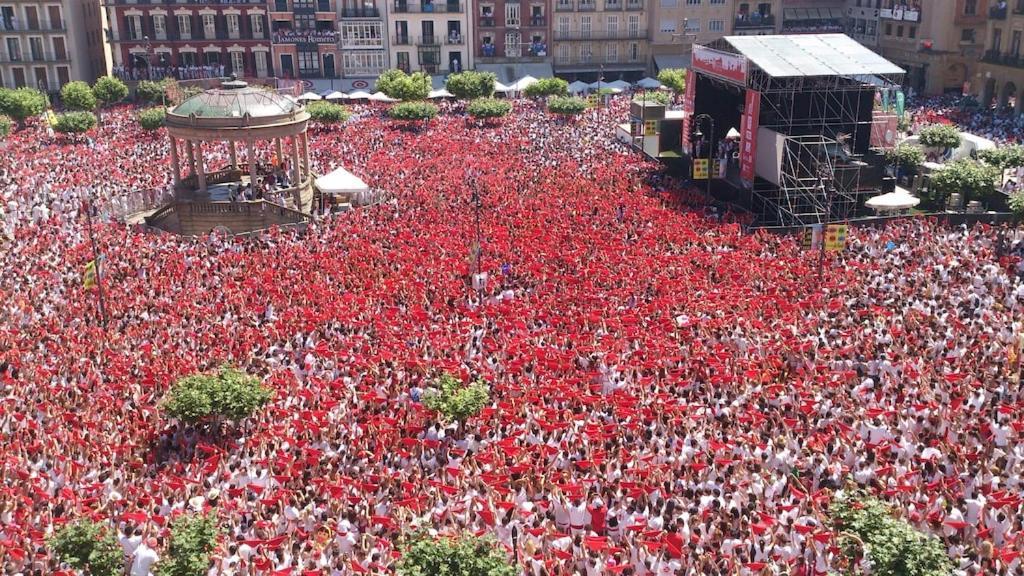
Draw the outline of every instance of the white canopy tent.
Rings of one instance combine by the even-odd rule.
[[[364,91],[356,91],[352,92],[348,95],[348,99],[352,100],[367,99],[371,99],[371,94]]]
[[[397,102],[397,100],[388,96],[382,92],[377,92],[369,96],[369,100],[379,102]]]
[[[645,77],[636,83],[639,87],[647,89],[657,89],[662,87],[662,84],[658,80],[649,77]]]
[[[539,81],[532,76],[527,75],[517,81],[508,88],[513,91],[520,92],[524,90],[529,86]]]
[[[310,101],[321,100],[321,96],[313,92],[307,92],[298,97],[298,101]]]
[[[436,90],[431,90],[428,95],[428,99],[445,98],[452,98],[455,96],[444,88]]]
[[[727,139],[733,139],[740,138],[741,134],[739,132],[735,127],[731,127],[727,133],[726,136]]]
[[[871,198],[866,201],[865,205],[879,212],[897,211],[912,208],[918,205],[921,200],[913,195],[907,190],[897,186],[894,192],[879,195]]]
[[[568,87],[569,92],[574,94],[586,92],[589,88],[589,84],[579,81],[575,81],[570,83]]]
[[[510,87],[500,82],[495,81],[495,93],[504,93],[509,91]]]
[[[370,190],[369,186],[359,178],[341,166],[331,172],[314,180],[316,187],[324,194],[347,197],[348,201],[354,204],[362,204],[368,199]]]
[[[617,89],[623,91],[631,89],[633,87],[630,83],[620,79],[607,83],[608,88]]]
[[[345,99],[348,97],[341,92],[336,91],[332,91],[322,96],[326,100],[340,100]]]

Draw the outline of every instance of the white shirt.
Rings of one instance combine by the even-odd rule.
[[[156,551],[143,544],[138,547],[133,559],[130,572],[130,576],[150,576],[150,569],[152,565],[156,563],[159,559]]]

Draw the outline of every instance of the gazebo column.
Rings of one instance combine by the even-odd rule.
[[[249,168],[250,182],[251,189],[255,192],[257,183],[257,171],[254,150],[254,141],[250,139],[246,141]]]
[[[192,175],[197,175],[195,152],[195,147],[194,143],[190,140],[186,140],[186,154],[188,158],[190,169]]]
[[[232,170],[237,170],[238,166],[236,147],[236,143],[233,139],[229,141],[230,161]],[[251,150],[250,152],[250,158],[251,156]]]
[[[179,186],[181,181],[181,175],[180,160],[178,152],[178,140],[172,136],[170,138],[170,151],[173,174],[173,183],[176,190]]]
[[[196,159],[195,165],[199,191],[203,192],[207,192],[206,178],[202,147],[202,142],[196,142],[194,146]]]
[[[302,152],[303,160],[305,171],[305,178],[311,178],[311,169],[309,151],[308,136],[308,132],[303,132],[301,141],[302,147]]]
[[[283,146],[281,137],[275,138],[276,150],[276,159],[277,163],[283,165],[284,161]]]
[[[291,141],[291,150],[293,173],[293,180],[292,184],[294,201],[296,210],[303,210],[301,195],[301,184],[302,182],[300,166],[298,136],[292,136]]]

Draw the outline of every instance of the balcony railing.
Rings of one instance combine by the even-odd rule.
[[[398,13],[461,13],[465,10],[463,4],[459,3],[431,3],[423,2],[419,3],[401,2],[395,2],[393,5],[393,12]]]
[[[641,11],[645,8],[643,2],[637,1],[627,1],[625,7],[627,11]]]
[[[417,38],[416,42],[417,46],[437,46],[441,44],[441,37],[436,35],[422,35]]]
[[[479,21],[479,26],[482,28],[493,28],[495,25],[495,20],[492,16],[491,18],[481,18]]]
[[[136,5],[212,5],[255,5],[264,6],[267,4],[266,0],[101,0],[102,5],[106,6],[125,5],[131,6]]]
[[[460,34],[456,35],[449,35],[444,38],[445,44],[452,45],[463,45],[465,42],[465,38]]]
[[[573,2],[569,2],[557,1],[554,6],[555,11],[564,12],[573,11],[574,7]]]
[[[412,45],[412,37],[407,35],[396,35],[392,37],[392,44],[397,45]]]
[[[1005,20],[1007,16],[1007,7],[1005,6],[1001,8],[998,6],[994,6],[989,8],[989,18],[995,20]]]
[[[545,17],[534,17],[529,19],[529,27],[544,27],[548,24]]]
[[[66,26],[63,20],[58,22],[38,22],[34,24],[23,22],[4,20],[0,26],[0,31],[7,32],[55,32],[66,31]]]
[[[578,11],[596,11],[596,2],[590,1],[592,2],[580,2],[577,7]]]
[[[50,52],[30,52],[12,55],[6,53],[0,54],[0,62],[5,63],[22,62],[26,63],[39,62],[64,62],[69,60],[67,54],[61,54]]]
[[[621,1],[610,1],[606,0],[604,3],[604,7],[605,11],[618,11],[622,10],[623,4]]]
[[[634,39],[646,38],[647,34],[647,29],[638,29],[634,30],[593,30],[589,31],[571,30],[567,31],[563,30],[554,30],[554,39],[561,41],[571,41],[580,40],[584,41],[595,40],[611,40]]]
[[[1019,54],[1000,53],[989,49],[982,58],[982,61],[988,63],[1018,68],[1024,68],[1024,58]]]
[[[557,67],[592,67],[596,70],[599,67],[643,68],[646,64],[648,58],[647,54],[639,54],[636,59],[632,59],[623,54],[618,57],[596,56],[589,58],[573,56],[566,58],[555,57],[554,64]]]
[[[380,12],[375,8],[354,9],[346,8],[342,10],[342,18],[380,18]]]
[[[190,34],[172,33],[169,32],[159,38],[154,36],[150,38],[150,42],[184,42],[200,40],[237,40],[242,41],[265,40],[269,37],[264,33],[251,34],[247,33],[232,34],[225,31],[220,31],[212,36],[206,36],[201,32],[194,31]],[[137,43],[142,44],[146,42],[145,38],[141,35],[122,32],[118,32],[107,30],[107,37],[110,42]]]
[[[774,15],[765,15],[755,14],[751,16],[746,16],[740,15],[735,19],[734,28],[739,29],[744,28],[742,29],[769,27],[774,27],[775,23],[775,19]]]
[[[379,37],[348,37],[342,36],[341,45],[345,48],[382,48],[384,45],[383,38]]]

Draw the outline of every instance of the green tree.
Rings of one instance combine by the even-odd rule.
[[[686,89],[686,80],[687,74],[685,69],[666,68],[660,71],[657,77],[657,80],[677,94],[683,94]]]
[[[858,491],[848,494],[842,494],[830,506],[831,521],[835,530],[840,533],[841,550],[851,564],[855,564],[862,553],[866,553],[872,567],[872,574],[878,576],[947,576],[952,573],[953,566],[940,540],[917,531],[905,521],[895,517],[890,509],[882,502],[862,492]]]
[[[939,124],[932,124],[921,129],[919,136],[919,141],[922,146],[941,149],[945,151],[959,147],[961,140],[959,132],[957,128],[951,125]]]
[[[1017,218],[1024,217],[1024,192],[1015,192],[1008,197],[1008,206]]]
[[[23,87],[15,89],[0,89],[0,113],[10,117],[18,122],[19,127],[23,127],[26,119],[43,113],[49,105],[49,98],[42,92],[32,88]]]
[[[467,107],[467,113],[471,116],[478,119],[483,119],[503,117],[510,113],[512,106],[508,101],[491,98],[477,98],[469,103]]]
[[[491,97],[494,93],[496,78],[495,74],[488,72],[467,71],[449,75],[446,81],[446,89],[451,93],[458,98],[466,100],[472,100]]]
[[[67,112],[59,115],[53,129],[58,132],[78,134],[87,132],[96,126],[97,122],[97,118],[92,112],[84,111],[76,111],[72,112]]]
[[[82,81],[74,81],[66,84],[62,87],[60,93],[63,104],[67,110],[76,111],[91,111],[95,109],[97,100],[91,89],[87,83]]]
[[[424,393],[423,404],[429,409],[439,413],[447,421],[452,421],[462,423],[472,416],[480,412],[487,404],[489,397],[488,386],[483,381],[479,380],[465,386],[453,375],[445,373],[438,380],[435,387]]]
[[[584,112],[587,108],[587,102],[581,98],[571,97],[558,97],[550,100],[547,107],[550,112],[561,115],[578,115]]]
[[[431,77],[423,72],[416,72],[412,74],[406,74],[403,70],[389,69],[380,75],[376,85],[377,89],[392,98],[407,101],[425,100],[428,96],[431,88]]]
[[[211,562],[210,554],[215,548],[220,535],[215,515],[211,513],[204,515],[181,515],[170,523],[170,541],[164,557],[157,564],[155,572],[157,576],[206,576]]]
[[[535,98],[554,96],[568,96],[568,82],[559,78],[543,78],[525,88],[524,93],[527,97]]]
[[[158,130],[164,123],[166,115],[166,110],[162,107],[158,106],[145,109],[141,111],[137,114],[137,118],[140,125],[144,130],[151,131]]]
[[[656,105],[667,106],[671,101],[669,94],[663,91],[645,91],[644,93],[634,95],[633,101],[641,104],[645,104],[651,106]]]
[[[175,382],[161,402],[161,407],[167,415],[190,424],[222,419],[237,422],[249,417],[273,398],[273,391],[261,383],[259,379],[227,366],[222,366],[215,374],[195,374],[184,377]]]
[[[328,124],[332,124],[344,122],[350,117],[350,113],[344,106],[330,102],[321,100],[312,102],[306,106],[306,110],[313,121]]]
[[[81,519],[60,528],[49,540],[48,545],[57,560],[79,570],[85,571],[91,576],[119,576],[123,574],[125,562],[125,555],[116,537],[114,529],[107,524],[86,519]]]
[[[168,84],[165,80],[157,81],[143,80],[138,83],[136,90],[136,97],[140,102],[149,103],[158,103],[163,104],[166,100]]]
[[[402,555],[396,566],[398,576],[515,576],[517,572],[515,568],[510,562],[507,555],[493,538],[481,538],[465,533],[457,537],[435,538],[423,533],[418,533],[402,544]]]
[[[436,106],[427,102],[415,101],[413,102],[405,102],[397,104],[391,107],[388,113],[391,118],[396,120],[415,121],[423,120],[424,121],[432,119],[437,116],[438,110]]]
[[[986,201],[996,193],[996,182],[999,172],[997,168],[971,159],[963,159],[946,164],[939,170],[935,171],[930,178],[930,188],[940,194],[932,197],[946,197],[950,194],[957,192],[964,193],[965,201],[972,200]]]
[[[92,88],[92,90],[97,100],[105,105],[109,105],[123,100],[127,97],[129,92],[127,87],[124,82],[117,78],[112,76],[105,76],[97,79]]]
[[[923,150],[918,146],[904,143],[900,143],[895,146],[884,151],[885,161],[890,165],[897,165],[905,169],[912,170],[916,169],[925,159]]]
[[[1000,169],[1006,169],[1024,166],[1024,146],[1017,144],[1004,146],[979,152],[979,156],[983,161]]]
[[[0,138],[3,138],[9,135],[12,127],[12,122],[10,118],[6,115],[0,114]]]

